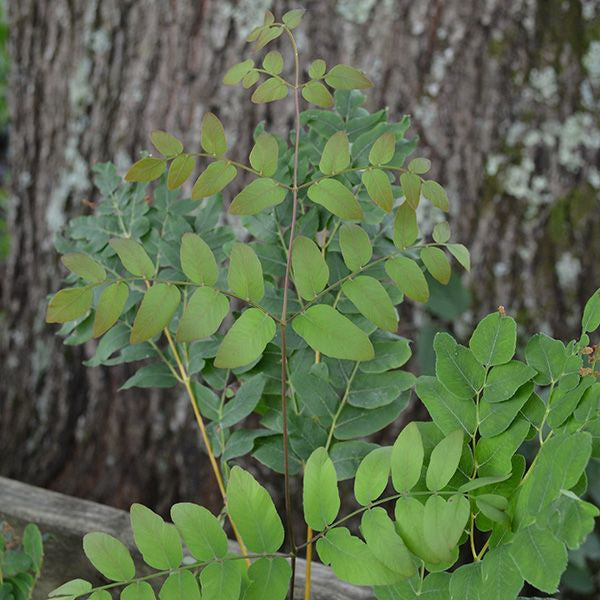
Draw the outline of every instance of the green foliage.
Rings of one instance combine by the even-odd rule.
[[[20,538],[15,533],[8,523],[0,522],[0,600],[26,600],[31,597],[42,568],[44,555],[42,534],[37,526],[31,523],[26,525]]]
[[[432,234],[420,231],[417,210],[424,199],[439,216],[450,208],[443,186],[422,176],[430,170],[430,160],[416,157],[404,165],[417,143],[405,136],[411,121],[389,122],[386,110],[369,113],[363,106],[370,79],[353,67],[314,60],[303,83],[297,62],[289,82],[283,53],[267,49],[262,60],[247,59],[228,69],[223,82],[251,89],[251,102],[269,103],[292,95],[319,106],[295,113],[296,125],[288,140],[257,126],[247,164],[231,159],[225,127],[214,113],[202,119],[201,152],[189,150],[173,135],[157,130],[150,137],[161,157],[145,156],[132,165],[123,183],[110,163],[96,166],[96,184],[102,198],[94,215],[74,219],[56,243],[69,273],[66,287],[50,300],[47,319],[61,324],[66,344],[80,344],[99,337],[90,367],[147,361],[122,387],[183,386],[192,403],[225,505],[219,518],[191,503],[174,505],[170,524],[144,506],[133,505],[131,515],[136,546],[155,577],[164,579],[160,598],[284,599],[288,589],[297,548],[283,553],[284,525],[267,490],[232,461],[246,454],[285,476],[286,521],[290,530],[289,478],[303,472],[303,511],[320,559],[346,582],[374,587],[378,598],[412,598],[426,592],[441,598],[516,598],[525,581],[552,594],[566,565],[566,548],[578,548],[592,529],[598,510],[583,500],[586,467],[597,456],[599,385],[595,370],[599,349],[587,345],[600,320],[597,293],[584,308],[582,339],[566,345],[541,333],[531,339],[521,360],[516,359],[516,322],[501,311],[482,319],[466,347],[444,332],[434,337],[435,375],[417,378],[402,369],[412,354],[408,341],[398,336],[398,306],[407,298],[443,309],[443,300],[457,289],[450,257],[468,271],[471,257],[463,245],[452,242],[449,224],[440,219]],[[109,535],[94,532],[84,538],[84,552],[100,573],[123,588],[122,598],[153,598],[155,593],[138,578],[128,549]],[[391,447],[380,447],[363,439],[392,423],[406,406],[414,386],[433,421],[408,423]],[[278,23],[270,11],[248,37],[257,52],[285,34],[297,56],[293,29],[301,23],[303,10],[292,10]],[[342,515],[338,481],[353,478],[358,510]],[[71,599],[92,593],[91,584],[77,579],[53,594]],[[239,554],[229,553],[223,521],[226,516],[244,547]],[[178,190],[199,169],[188,199]],[[253,412],[260,429],[245,429],[242,422]],[[238,193],[230,200],[227,187],[240,174]],[[235,219],[235,229],[222,218],[224,206]],[[341,526],[355,517],[360,531]],[[458,559],[470,553],[474,561],[460,566]],[[195,562],[184,560],[182,539]],[[103,585],[90,597],[105,598]],[[159,180],[150,193],[147,182]]]

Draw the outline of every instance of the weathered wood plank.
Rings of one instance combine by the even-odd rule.
[[[134,548],[128,513],[111,507],[0,477],[0,520],[5,520],[18,529],[30,522],[36,523],[45,534],[49,534],[45,546],[46,555],[42,578],[32,600],[44,600],[51,589],[71,578],[81,577],[100,582],[95,571],[90,566],[82,552],[81,539],[84,534],[91,531],[103,531],[119,538],[130,547]],[[369,589],[351,586],[336,579],[329,569],[319,564],[314,564],[312,571],[312,600],[370,600],[375,598]],[[298,598],[303,598],[305,560],[297,560],[296,594]],[[238,551],[237,543],[230,542],[231,550]]]

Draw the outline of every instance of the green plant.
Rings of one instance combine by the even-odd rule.
[[[0,523],[0,600],[30,600],[42,567],[43,557],[43,545],[42,536],[38,527],[34,524],[28,524],[24,529],[21,540],[16,536],[14,530],[6,523]]]
[[[416,384],[417,394],[432,415],[432,422],[413,422],[404,428],[392,446],[373,449],[359,464],[353,491],[360,508],[340,517],[338,482],[334,464],[323,446],[315,450],[305,464],[303,491],[304,518],[315,534],[318,555],[341,579],[357,585],[372,585],[379,600],[413,598],[435,591],[442,598],[466,600],[484,598],[514,600],[526,581],[543,592],[554,593],[567,563],[567,549],[578,549],[592,529],[599,509],[580,498],[586,491],[585,471],[591,457],[600,459],[600,384],[595,366],[600,357],[600,347],[590,347],[588,333],[600,326],[600,289],[589,301],[584,312],[582,338],[567,345],[544,334],[533,335],[525,349],[525,363],[515,359],[516,322],[501,312],[490,314],[479,323],[465,348],[444,332],[435,336],[436,377],[422,376]],[[276,555],[284,540],[283,525],[266,490],[247,472],[234,466],[227,486],[227,512],[235,521],[254,562],[247,571],[240,556],[228,553],[226,536],[218,520],[207,509],[188,503],[177,504],[170,511],[174,526],[140,504],[131,508],[131,521],[137,545],[148,565],[163,571],[136,580],[129,552],[118,540],[96,532],[84,537],[84,551],[97,569],[114,582],[95,589],[95,600],[103,599],[101,592],[125,584],[145,598],[155,597],[146,580],[166,576],[160,598],[180,598],[170,590],[186,588],[185,598],[200,598],[195,575],[199,569],[203,598],[284,598],[292,572],[287,560],[292,554]],[[55,592],[55,597],[76,597],[92,592],[91,584],[78,580]],[[472,560],[448,573],[457,562],[461,546],[468,548]],[[181,535],[196,563],[182,565]],[[362,539],[341,525],[359,518]],[[385,495],[391,477],[394,492]],[[384,508],[393,508],[393,520]]]
[[[130,168],[124,185],[111,165],[98,165],[96,183],[102,197],[94,215],[74,219],[57,245],[74,286],[58,292],[49,303],[47,321],[65,323],[60,331],[70,345],[101,337],[89,366],[106,365],[149,359],[122,387],[183,386],[189,398],[234,534],[242,547],[239,555],[229,554],[222,522],[200,506],[185,503],[172,507],[173,526],[139,504],[131,508],[136,543],[146,562],[160,572],[137,580],[128,550],[105,533],[86,536],[83,549],[100,572],[114,583],[95,589],[85,581],[69,582],[54,592],[53,597],[72,598],[91,593],[94,600],[108,598],[108,588],[126,585],[122,598],[154,598],[146,579],[166,577],[160,598],[199,598],[198,573],[203,598],[282,598],[293,593],[295,556],[305,550],[309,560],[315,540],[319,555],[341,579],[377,587],[380,598],[397,597],[407,585],[443,585],[468,528],[476,566],[496,543],[491,540],[476,550],[475,527],[511,532],[506,523],[512,513],[507,508],[522,475],[511,461],[523,439],[514,440],[525,428],[517,409],[504,430],[487,437],[480,429],[480,417],[468,432],[438,423],[440,411],[424,400],[435,422],[412,424],[402,432],[393,448],[380,448],[363,439],[394,421],[407,403],[416,378],[400,368],[411,358],[409,342],[398,336],[396,307],[405,296],[423,303],[430,295],[423,269],[444,285],[452,274],[446,250],[468,269],[470,256],[464,246],[450,242],[450,227],[441,218],[431,233],[418,231],[416,211],[423,195],[440,213],[448,209],[448,198],[439,183],[422,178],[431,165],[419,157],[402,166],[417,144],[404,138],[410,120],[389,124],[386,111],[367,113],[360,90],[371,85],[362,72],[342,64],[328,70],[323,60],[314,60],[308,68],[309,81],[303,83],[293,31],[304,11],[290,11],[279,24],[270,13],[250,37],[258,50],[282,35],[290,39],[294,60],[293,81],[283,79],[284,59],[278,51],[267,52],[260,69],[250,59],[233,66],[224,81],[251,87],[267,76],[251,95],[254,102],[271,102],[293,94],[296,120],[290,143],[258,126],[248,165],[227,157],[225,130],[216,116],[208,113],[202,121],[202,153],[189,153],[174,136],[157,130],[150,136],[161,157],[145,156]],[[514,353],[514,338],[507,360],[480,365],[470,351],[443,334],[435,338],[439,379],[421,380],[416,388],[448,386],[475,415],[488,402],[487,379],[500,374]],[[288,551],[279,556],[285,531],[269,495],[250,474],[230,462],[247,453],[283,475]],[[222,192],[241,170],[254,177],[229,203],[228,214],[239,217],[247,243],[237,242],[233,226],[222,224]],[[294,541],[289,481],[304,469],[305,542]],[[338,519],[340,503],[336,482],[355,477],[356,498],[363,508]],[[456,376],[442,372],[464,360],[474,380],[469,392]],[[189,201],[176,191],[205,159],[210,162],[193,184]],[[500,443],[503,460],[482,466],[468,456],[492,451]],[[411,516],[393,523],[379,505],[394,501]],[[364,542],[339,525],[360,514]],[[253,411],[260,416],[261,429],[241,429],[240,423]],[[403,522],[426,525],[428,538],[401,529]],[[492,314],[481,328],[500,319],[503,340],[512,318]],[[535,365],[510,365],[529,374],[519,391],[536,376]],[[196,562],[182,565],[181,535]],[[379,500],[388,483],[390,469],[397,494]],[[300,97],[322,108],[300,112]],[[512,407],[515,390],[493,406]],[[159,186],[148,196],[145,182],[161,178]],[[437,544],[430,555],[423,550],[437,531]],[[530,515],[521,506],[518,521],[529,525]],[[550,412],[538,425],[541,444]],[[442,540],[438,524],[450,529]]]

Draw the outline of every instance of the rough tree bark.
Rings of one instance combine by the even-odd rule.
[[[62,275],[51,239],[68,217],[89,211],[84,201],[91,198],[91,167],[96,161],[115,160],[122,169],[147,145],[147,131],[158,126],[180,135],[188,143],[198,143],[201,114],[212,109],[223,119],[239,156],[246,157],[252,128],[263,118],[276,127],[289,128],[291,108],[257,108],[249,104],[247,91],[221,85],[221,74],[248,53],[242,40],[267,7],[279,14],[292,6],[288,1],[104,0],[43,2],[24,0],[9,3],[12,125],[10,143],[13,203],[9,225],[13,245],[0,279],[4,308],[0,363],[0,474],[123,507],[138,499],[163,509],[177,498],[211,500],[211,478],[184,398],[149,392],[116,392],[125,375],[120,369],[87,369],[80,364],[90,348],[68,348],[43,321],[47,294],[55,290]],[[597,192],[600,180],[596,167],[600,142],[597,103],[600,80],[600,46],[588,43],[598,27],[599,9],[594,0],[486,0],[340,0],[328,2],[304,2],[309,11],[299,38],[302,55],[362,66],[375,80],[370,106],[388,105],[392,115],[413,114],[414,131],[422,138],[421,152],[432,159],[435,177],[446,184],[453,202],[452,223],[456,238],[472,248],[475,269],[470,280],[476,317],[502,304],[529,327],[540,326],[559,335],[575,334],[578,308],[600,281],[600,216]]]

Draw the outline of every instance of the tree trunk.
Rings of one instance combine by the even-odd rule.
[[[137,390],[116,392],[126,375],[122,369],[86,368],[81,363],[92,347],[66,347],[44,320],[47,294],[56,290],[63,275],[51,240],[69,217],[90,211],[92,164],[113,159],[122,171],[147,143],[149,129],[166,129],[197,146],[202,113],[213,109],[223,120],[239,158],[246,158],[252,129],[262,119],[279,130],[289,129],[291,105],[253,106],[245,89],[222,86],[221,77],[228,66],[250,55],[243,39],[268,7],[280,16],[292,3],[257,0],[241,2],[206,0],[88,0],[22,1],[9,3],[12,119],[10,142],[13,205],[10,216],[11,250],[1,278],[4,313],[1,358],[0,474],[123,507],[137,499],[163,509],[178,498],[217,502],[209,470],[184,397]],[[576,336],[580,307],[600,281],[600,212],[598,208],[598,97],[600,82],[600,46],[588,44],[599,21],[597,2],[586,0],[421,0],[342,0],[304,3],[309,10],[298,38],[304,60],[323,56],[330,66],[339,61],[362,67],[376,82],[369,101],[372,108],[387,105],[393,118],[409,112],[421,141],[421,153],[433,160],[433,176],[447,186],[452,202],[451,222],[455,239],[472,248],[474,267],[469,283],[475,301],[471,317],[480,316],[502,304],[529,329],[540,327],[561,336]]]

